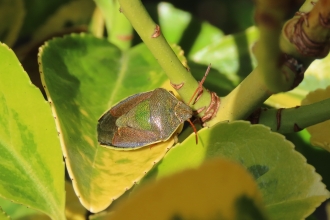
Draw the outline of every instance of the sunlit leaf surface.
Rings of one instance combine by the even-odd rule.
[[[267,219],[264,217],[261,197],[256,184],[252,176],[241,165],[225,160],[217,159],[203,163],[200,167],[183,171],[167,177],[146,186],[121,204],[114,213],[113,215],[108,218],[104,217],[103,219],[136,219],[136,217],[148,220],[157,219],[161,220],[174,219],[196,219],[200,220],[215,219],[226,219],[230,220],[239,219],[253,219],[258,220]]]
[[[173,144],[173,139],[153,147],[146,147],[132,151],[120,151],[100,146],[97,140],[96,128],[99,117],[112,106],[121,100],[133,94],[152,90],[164,84],[166,78],[159,66],[144,45],[140,45],[124,53],[108,42],[88,35],[73,35],[62,38],[57,38],[48,42],[40,51],[40,57],[42,80],[54,113],[56,117],[56,121],[60,134],[62,146],[68,170],[71,177],[75,191],[81,202],[86,208],[93,212],[98,212],[104,209],[115,199],[121,195],[150,170],[154,163],[158,162]]]
[[[193,135],[183,142],[175,146],[163,159],[143,180],[158,178],[172,174],[188,168],[193,168],[198,166],[204,161],[214,157],[221,157],[239,162],[251,172],[256,180],[261,191],[265,205],[271,219],[301,219],[311,214],[316,207],[329,196],[329,192],[325,189],[325,185],[321,182],[321,178],[315,171],[313,167],[306,163],[306,159],[294,149],[293,144],[285,139],[282,135],[270,131],[267,127],[260,125],[250,125],[248,122],[239,121],[230,123],[220,123],[210,128],[204,128],[198,132],[199,144],[196,145]]]
[[[308,132],[312,135],[310,140],[312,145],[324,148],[325,150],[330,151],[330,120],[328,120],[321,123],[311,126],[307,128]],[[302,105],[306,105],[310,104],[330,98],[330,86],[325,89],[319,89],[315,91],[308,94],[302,101]]]
[[[61,151],[53,117],[49,105],[44,99],[39,89],[32,85],[26,73],[22,67],[14,53],[6,45],[0,44],[0,123],[0,196],[14,202],[42,211],[54,219],[64,219],[64,206],[65,202],[64,181],[64,167]]]
[[[0,21],[1,19],[0,28],[0,41],[7,44],[9,46],[13,46],[18,36],[21,26],[22,26],[25,13],[24,4],[23,0],[0,0]]]

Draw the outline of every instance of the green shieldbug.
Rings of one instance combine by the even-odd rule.
[[[98,121],[97,129],[98,137],[98,142],[102,145],[126,150],[135,149],[157,143],[166,141],[176,132],[180,125],[187,121],[191,124],[196,135],[196,144],[198,141],[197,132],[193,124],[190,120],[193,114],[191,107],[179,100],[170,92],[162,88],[158,88],[148,92],[133,95],[120,102],[102,115]],[[193,97],[197,94],[195,101],[195,103],[202,91],[202,85],[210,69],[210,64],[203,78],[191,99],[189,103],[192,101]],[[211,118],[212,114],[207,113],[205,118]],[[217,101],[212,101],[213,105],[219,106]],[[210,106],[206,112],[214,110]]]
[[[157,88],[155,90],[143,93],[135,94],[120,102],[105,113],[101,117],[98,121],[97,131],[98,133],[98,142],[102,145],[128,149],[134,149],[168,140],[181,124],[185,121],[190,119],[193,113],[190,107],[176,98],[172,93],[162,88]]]

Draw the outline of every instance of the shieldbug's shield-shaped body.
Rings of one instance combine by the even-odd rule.
[[[168,140],[181,124],[192,117],[192,109],[187,105],[179,100],[170,92],[162,88],[157,88],[155,90],[143,93],[135,94],[120,102],[105,113],[101,117],[98,121],[97,129],[98,135],[98,140],[101,145],[126,149],[134,149]]]

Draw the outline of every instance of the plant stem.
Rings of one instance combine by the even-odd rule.
[[[94,10],[94,12],[91,20],[89,26],[89,30],[95,37],[102,38],[104,34],[104,19],[99,8],[97,6]]]
[[[256,67],[232,92],[230,92],[227,96],[222,98],[220,107],[219,112],[216,117],[206,125],[210,126],[214,125],[216,122],[228,120],[230,121],[234,120],[245,119],[271,95],[266,86],[264,82],[260,76],[260,67]]]
[[[290,69],[282,63],[282,52],[280,46],[280,41],[281,29],[288,11],[289,3],[284,0],[277,2],[259,0],[256,14],[256,18],[260,32],[260,40],[256,48],[256,55],[259,62],[258,67],[229,94],[225,97],[221,99],[221,104],[217,116],[205,124],[211,126],[220,121],[245,119],[269,97],[274,92],[286,91],[292,87],[298,70]],[[161,28],[152,20],[142,4],[140,0],[118,0],[121,6],[121,11],[125,15],[146,45],[157,60],[173,84],[183,84],[189,86],[183,86],[178,92],[183,100],[187,103],[191,97],[198,85],[196,81],[180,61],[161,33]],[[197,109],[203,106],[208,106],[210,102],[210,98],[209,93],[204,91],[199,102],[193,108]],[[302,122],[293,115],[291,115],[293,119],[299,123],[299,127],[303,127],[306,123]],[[283,129],[290,129],[293,131],[292,122],[289,127],[283,125]],[[292,111],[286,110],[283,115],[289,114]],[[299,115],[303,115],[304,110],[299,110]],[[306,107],[301,107],[301,109],[306,109]],[[309,63],[307,62],[305,68]],[[291,59],[290,57],[285,59]]]
[[[100,9],[103,14],[103,16],[105,20],[106,26],[108,33],[108,40],[112,43],[119,47],[120,49],[124,51],[130,48],[133,36],[132,32],[133,32],[132,26],[128,20],[123,16],[120,13],[120,9],[119,4],[117,0],[95,0],[95,1],[97,5]]]
[[[283,111],[281,111],[280,118],[278,118],[278,111],[280,110],[274,109],[263,111],[260,116],[259,123],[270,127],[274,131],[281,133],[287,133],[296,132],[302,129],[330,119],[330,98],[325,100],[321,101],[311,104],[287,109],[283,109]]]
[[[122,12],[127,18],[156,59],[169,78],[171,83],[175,84],[179,84],[184,83],[181,89],[177,90],[183,100],[187,103],[198,86],[197,82],[191,74],[189,70],[181,63],[164,37],[161,33],[161,26],[160,29],[160,35],[156,34],[155,30],[156,30],[157,25],[151,18],[142,4],[140,0],[119,0]],[[210,95],[203,95],[199,101],[193,108],[209,105],[205,103],[210,103]],[[206,91],[202,94],[208,94]]]
[[[290,7],[290,1],[286,0],[270,1],[272,0],[258,0],[256,5],[255,20],[259,28],[260,38],[256,46],[255,50],[255,54],[258,61],[258,64],[261,70],[260,73],[260,77],[262,77],[267,87],[272,93],[276,93],[286,91],[292,86],[293,82],[294,74],[286,74],[281,68],[283,61],[283,55],[280,46],[280,41],[281,31]]]

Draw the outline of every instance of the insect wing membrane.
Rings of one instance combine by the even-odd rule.
[[[134,148],[146,146],[155,143],[160,142],[159,137],[159,133],[157,132],[149,131],[145,131],[127,127],[123,127],[118,129],[113,138],[113,141],[114,145],[119,147],[126,148]]]
[[[126,113],[133,108],[139,103],[147,99],[151,96],[153,91],[149,91],[151,92],[147,92],[133,95],[120,102],[113,107],[101,116],[99,120],[98,121],[97,129],[98,137],[98,141],[101,145],[112,146],[118,146],[114,143],[113,142],[113,138],[115,134],[118,130],[118,126],[116,124],[116,120],[122,115]]]
[[[122,115],[127,113],[128,112],[138,104],[142,101],[143,101],[147,99],[152,95],[153,91],[148,92],[142,93],[141,93],[133,95],[123,100],[110,109],[110,111],[113,116],[118,118],[119,117]]]

